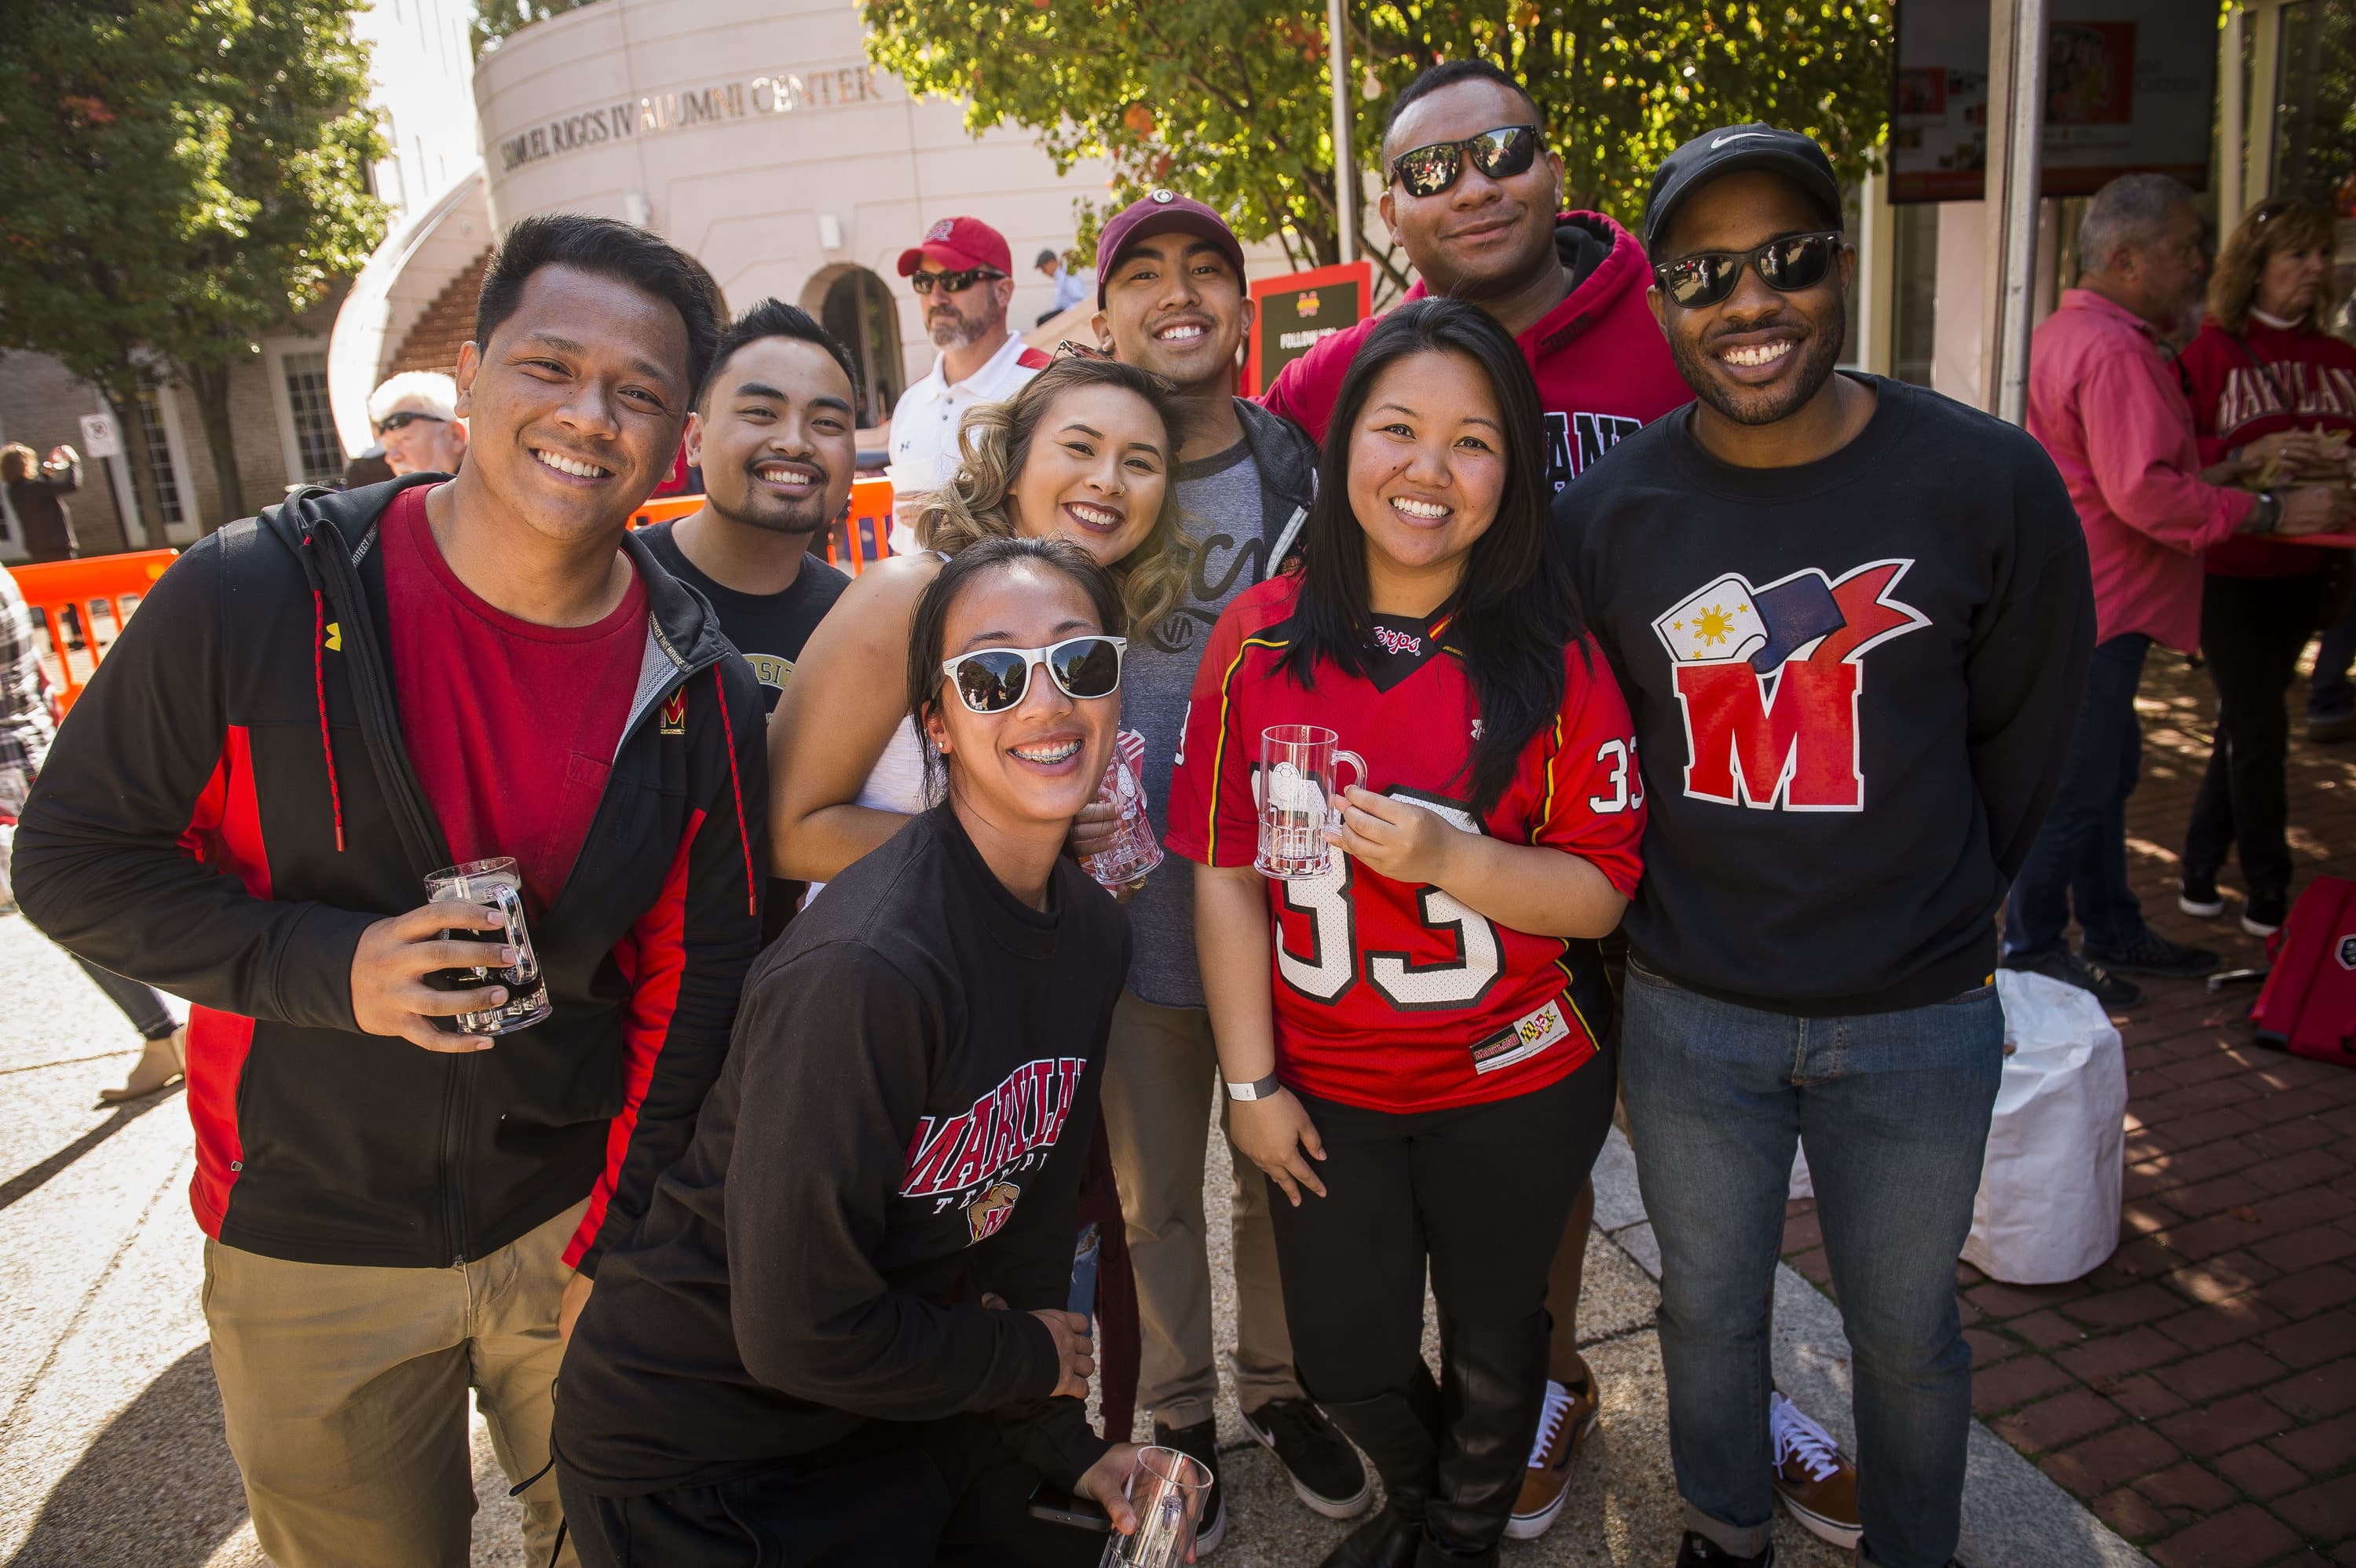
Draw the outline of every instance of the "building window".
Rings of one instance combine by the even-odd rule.
[[[340,479],[344,467],[342,450],[330,407],[327,388],[327,363],[325,352],[286,353],[281,361],[301,470],[299,481],[313,484],[332,484]]]
[[[142,447],[165,529],[184,526],[187,517],[156,389],[150,385],[139,388],[135,400],[142,437]]]
[[[1891,373],[1894,379],[1925,388],[1931,386],[1936,327],[1936,294],[1940,203],[1923,202],[1893,206],[1892,263],[1894,272]]]

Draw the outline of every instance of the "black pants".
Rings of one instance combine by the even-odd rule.
[[[1269,1202],[1297,1377],[1306,1392],[1374,1458],[1396,1509],[1443,1553],[1476,1559],[1496,1548],[1516,1499],[1542,1403],[1548,1338],[1547,1275],[1575,1197],[1607,1135],[1616,1087],[1613,1060],[1602,1053],[1554,1085],[1505,1101],[1444,1111],[1389,1115],[1303,1096],[1326,1153],[1319,1168],[1328,1196],[1305,1195],[1297,1209],[1271,1189]],[[1436,1391],[1420,1355],[1426,1265],[1440,1315],[1443,1376]]]
[[[2286,840],[2286,798],[2285,767],[2289,726],[2285,696],[2318,613],[2320,580],[2310,574],[2294,578],[2241,578],[2213,575],[2205,578],[2201,621],[2201,648],[2218,694],[2216,739],[2191,814],[2185,842],[2184,867],[2189,878],[2213,878],[2236,847],[2246,891],[2254,899],[2286,896],[2293,869]]]
[[[566,1518],[585,1568],[1095,1568],[1107,1539],[1100,1533],[1032,1518],[1026,1507],[1040,1477],[1004,1445],[992,1417],[974,1413],[938,1422],[881,1426],[831,1451],[720,1482],[625,1498],[591,1493],[560,1459],[557,1477]]]

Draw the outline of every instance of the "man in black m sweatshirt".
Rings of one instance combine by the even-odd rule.
[[[1994,916],[2055,787],[2093,635],[2092,595],[2083,539],[2059,475],[2023,432],[1890,379],[1835,374],[1854,258],[1839,239],[1839,190],[1825,155],[1808,138],[1757,124],[1720,128],[1677,149],[1655,175],[1644,241],[1655,262],[1652,304],[1697,403],[1631,436],[1558,502],[1558,522],[1576,534],[1582,594],[1635,717],[1649,817],[1644,882],[1625,919],[1632,949],[1623,1029],[1623,1083],[1644,1195],[1663,1252],[1663,1347],[1687,1534],[1679,1564],[1771,1564],[1768,1515],[1782,1488],[1770,1442],[1769,1304],[1795,1140],[1804,1135],[1856,1365],[1863,1562],[1883,1568],[1944,1568],[1956,1543],[1971,1385],[1951,1272],[1968,1228],[2002,1057]]]

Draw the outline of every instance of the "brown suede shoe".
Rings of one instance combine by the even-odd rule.
[[[1575,1389],[1548,1379],[1541,1417],[1520,1494],[1505,1531],[1507,1539],[1530,1541],[1543,1535],[1553,1524],[1566,1498],[1570,1466],[1580,1445],[1596,1426],[1599,1403],[1593,1374],[1581,1357],[1580,1363],[1580,1381]]]
[[[1811,1533],[1836,1546],[1854,1551],[1861,1534],[1857,1500],[1857,1470],[1825,1429],[1780,1392],[1771,1392],[1770,1424],[1774,1466],[1773,1485],[1788,1511]]]

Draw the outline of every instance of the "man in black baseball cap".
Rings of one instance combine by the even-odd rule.
[[[1661,1337],[1676,1482],[1686,1508],[1681,1568],[1772,1568],[1769,1522],[1776,1496],[1811,1532],[1854,1546],[1865,1568],[1945,1568],[1956,1546],[1973,1388],[1952,1273],[1970,1224],[2004,1053],[1994,918],[2059,782],[2094,628],[2085,542],[2058,473],[2027,433],[1924,389],[1837,369],[1855,259],[1840,235],[1840,191],[1826,156],[1808,137],[1753,123],[1708,132],[1674,152],[1655,175],[1645,225],[1654,283],[1647,300],[1697,401],[1633,434],[1557,500],[1582,597],[1634,719],[1648,810],[1644,882],[1623,920],[1631,948],[1622,1038],[1622,1087],[1644,1199],[1662,1258]],[[1771,1298],[1794,1148],[1803,1136],[1853,1363],[1860,1471],[1843,1466],[1830,1435],[1771,1389]]]

